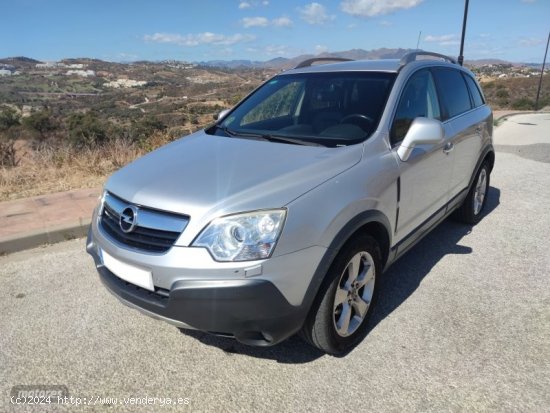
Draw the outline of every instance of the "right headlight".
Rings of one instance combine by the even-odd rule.
[[[286,209],[278,209],[274,210],[265,210],[232,215],[218,218],[213,221],[204,229],[191,246],[207,248],[216,261],[243,261],[265,259],[270,256],[276,244],[283,226],[286,215]]]

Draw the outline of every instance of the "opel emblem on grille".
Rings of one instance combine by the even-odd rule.
[[[138,209],[133,205],[125,208],[122,212],[119,218],[119,225],[121,229],[124,233],[128,233],[132,232],[135,228],[137,224]]]

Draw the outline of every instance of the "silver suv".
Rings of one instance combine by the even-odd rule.
[[[244,343],[262,346],[275,344],[298,332],[310,343],[329,354],[342,354],[353,348],[365,334],[382,272],[449,214],[470,225],[481,219],[495,157],[492,142],[492,114],[472,73],[445,56],[419,51],[397,60],[351,61],[315,65],[312,59],[265,82],[231,110],[222,112],[213,126],[147,154],[110,177],[94,214],[86,246],[106,287],[125,304],[177,326],[231,336]]]

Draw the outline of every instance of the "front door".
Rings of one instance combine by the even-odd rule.
[[[453,167],[453,152],[448,150],[452,135],[449,125],[444,124],[445,138],[443,143],[434,145],[421,145],[415,148],[406,162],[401,161],[396,152],[400,143],[406,134],[413,120],[419,117],[431,118],[441,120],[441,113],[434,80],[431,72],[427,69],[422,69],[411,76],[403,91],[392,126],[390,139],[400,170],[400,198],[394,241],[399,242],[431,220],[436,220],[445,213],[443,208],[449,200],[451,178]]]

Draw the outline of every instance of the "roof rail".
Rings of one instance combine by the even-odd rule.
[[[329,62],[330,61],[343,62],[348,61],[352,61],[353,59],[334,57],[316,57],[318,58],[313,58],[305,60],[298,64],[294,69],[297,69],[312,66],[313,63],[323,61]]]
[[[447,61],[451,63],[456,64],[457,63],[455,59],[451,57],[442,54],[431,52],[420,50],[415,50],[417,51],[407,53],[401,58],[400,63],[400,68],[414,61],[416,61],[418,56],[428,56],[433,57]]]

